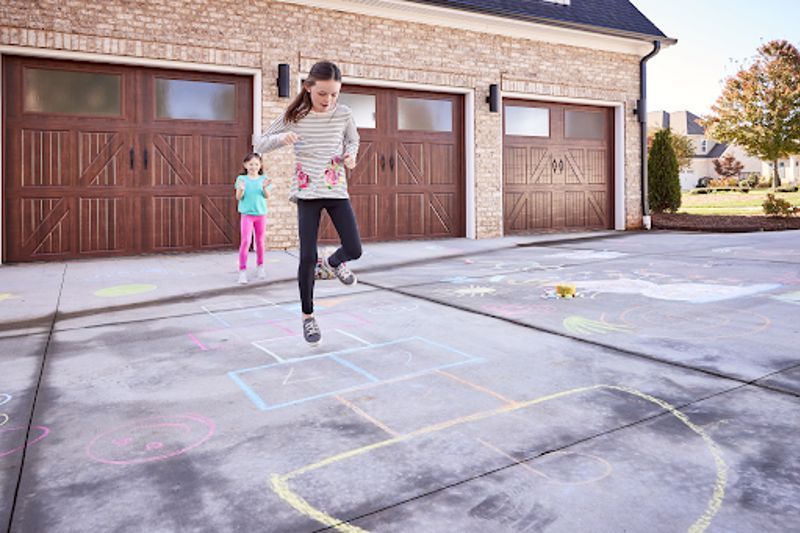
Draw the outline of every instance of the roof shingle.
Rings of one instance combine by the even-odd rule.
[[[497,16],[547,24],[586,29],[603,33],[628,34],[633,36],[670,39],[660,30],[628,0],[571,0],[570,5],[562,5],[542,0],[407,0],[414,2],[461,10],[488,14]]]

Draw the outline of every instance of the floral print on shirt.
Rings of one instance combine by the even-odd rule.
[[[296,175],[298,182],[298,188],[302,190],[309,187],[309,178],[308,174],[304,172],[300,163],[297,163],[296,168]]]
[[[326,167],[324,173],[325,181],[329,190],[338,185],[340,176],[343,171],[343,160],[339,155],[333,157]]]

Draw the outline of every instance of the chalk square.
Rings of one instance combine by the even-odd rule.
[[[360,409],[372,418],[399,434],[406,434],[426,427],[461,418],[475,413],[493,410],[504,405],[503,401],[487,393],[479,391],[439,373],[430,373],[406,380],[401,380],[343,394],[343,398]]]
[[[295,334],[272,338],[260,339],[252,343],[255,347],[279,361],[304,358],[314,353],[302,336],[299,331]],[[327,353],[345,351],[369,346],[369,343],[346,332],[338,329],[326,330],[324,332],[324,340],[322,345]]]
[[[476,359],[453,348],[419,337],[412,337],[375,345],[365,349],[340,354],[339,357],[354,364],[380,379],[385,380],[457,366]]]
[[[230,376],[260,409],[267,410],[279,408],[333,395],[369,382],[367,377],[329,357],[321,356],[297,361],[279,363],[230,372]]]
[[[255,341],[284,337],[293,333],[279,323],[271,323],[269,324],[244,326],[240,327],[220,328],[190,332],[189,337],[191,341],[205,351],[225,349],[232,346],[238,349]]]

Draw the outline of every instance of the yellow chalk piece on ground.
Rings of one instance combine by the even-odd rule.
[[[18,297],[14,294],[10,293],[0,293],[0,302],[7,300],[14,299]]]
[[[158,286],[149,284],[129,284],[125,285],[121,285],[105,288],[94,292],[94,295],[100,297],[117,297],[133,295],[149,292],[155,290]]]
[[[556,293],[559,297],[566,298],[576,297],[576,286],[571,284],[556,284]]]

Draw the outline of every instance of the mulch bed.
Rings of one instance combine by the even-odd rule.
[[[690,231],[729,232],[777,231],[782,230],[800,229],[800,217],[796,216],[784,218],[780,217],[754,216],[701,215],[679,213],[652,213],[652,225],[654,229],[660,229]]]

